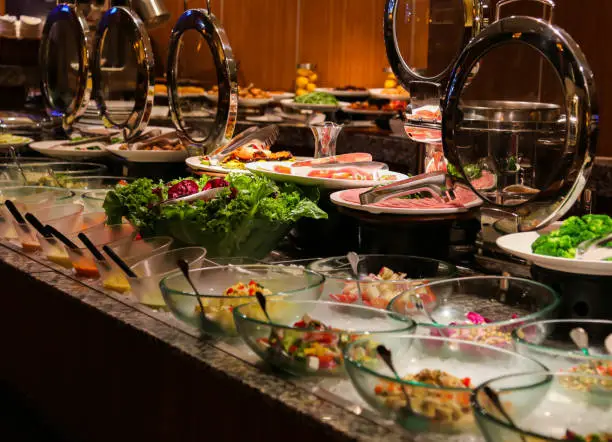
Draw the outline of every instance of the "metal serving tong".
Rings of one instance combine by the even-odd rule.
[[[432,173],[418,175],[413,177],[390,184],[374,188],[370,190],[360,194],[360,203],[363,205],[374,204],[393,197],[399,197],[424,192],[430,193],[433,198],[442,203],[447,203],[456,199],[451,181],[447,179],[446,173],[441,171]]]
[[[216,149],[209,154],[209,160],[211,165],[216,165],[223,161],[226,157],[239,148],[255,140],[260,140],[264,145],[269,146],[273,145],[276,141],[280,133],[279,127],[276,125],[272,125],[261,128],[254,126],[243,131],[235,137],[226,145]]]
[[[612,260],[612,237],[612,233],[604,237],[588,240],[580,244],[576,248],[576,259],[587,260]]]

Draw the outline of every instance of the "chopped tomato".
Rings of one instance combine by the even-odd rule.
[[[275,165],[273,169],[274,171],[275,172],[283,174],[289,174],[289,176],[292,172],[290,167],[279,165]]]
[[[319,361],[319,368],[322,369],[326,369],[333,368],[336,364],[335,360],[333,355],[324,355],[318,357]]]
[[[342,294],[330,294],[329,297],[334,301],[344,303],[353,303],[357,301],[358,299],[358,295],[348,294],[340,293]]]

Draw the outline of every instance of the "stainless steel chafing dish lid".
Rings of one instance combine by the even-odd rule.
[[[98,24],[94,45],[92,61],[92,71],[94,90],[94,95],[99,111],[106,126],[114,127],[122,129],[125,140],[129,140],[138,136],[146,129],[151,115],[154,99],[154,87],[155,83],[154,76],[154,56],[149,36],[141,19],[133,10],[122,6],[113,6],[104,14]],[[130,47],[136,54],[136,73],[135,77],[136,87],[134,91],[134,106],[126,119],[122,122],[114,121],[105,101],[102,84],[102,78],[106,71],[121,70],[121,68],[107,68],[102,65],[102,51],[109,31],[114,28],[124,33],[129,31],[136,39]]]
[[[91,72],[89,64],[90,56],[89,50],[90,46],[89,29],[85,18],[75,4],[59,3],[47,16],[43,30],[39,51],[39,63],[42,75],[41,86],[41,92],[44,99],[47,114],[54,118],[61,119],[63,128],[67,131],[72,125],[85,111],[90,98],[92,86]],[[71,38],[75,39],[78,50],[78,60],[71,68],[76,70],[78,80],[74,96],[67,105],[55,99],[55,93],[52,89],[51,79],[52,75],[51,68],[56,60],[51,60],[52,54],[51,47],[53,43],[59,47],[67,47],[51,37],[51,33],[54,28],[62,30],[66,33],[72,33]],[[63,38],[70,38],[66,34]]]
[[[207,9],[191,9],[184,12],[175,25],[170,36],[167,68],[168,94],[171,117],[177,130],[192,143],[206,146],[209,151],[226,144],[232,139],[237,119],[238,97],[237,67],[229,40],[222,25],[210,9],[210,2],[207,0]],[[190,133],[188,125],[182,113],[178,91],[178,69],[179,55],[183,34],[189,30],[195,30],[207,43],[211,52],[216,70],[219,90],[216,115],[212,128],[204,138],[196,138]],[[187,0],[183,7],[187,8]]]
[[[541,228],[563,216],[572,206],[584,188],[591,171],[595,155],[599,120],[594,77],[586,59],[576,42],[562,29],[540,19],[522,16],[513,16],[496,21],[472,40],[465,48],[453,69],[442,107],[442,137],[445,155],[477,194],[492,208],[508,215],[516,214],[518,230],[532,230]],[[542,164],[534,164],[530,172],[539,177],[537,191],[522,200],[504,201],[502,184],[510,169],[498,168],[488,172],[495,174],[496,191],[490,192],[480,190],[471,184],[464,168],[459,151],[460,135],[465,117],[461,97],[472,68],[492,49],[506,44],[524,44],[539,52],[542,57],[547,59],[559,80],[566,109],[557,109],[537,106],[535,117],[530,114],[534,107],[531,103],[525,109],[516,109],[521,118],[545,119],[555,122],[565,121],[562,127],[563,146],[556,151],[556,157],[547,160],[543,170]],[[507,165],[511,155],[515,155],[510,144],[504,149],[498,146],[489,150],[488,157],[482,158],[481,164]],[[494,105],[492,110],[483,110],[483,115],[495,115]],[[547,4],[551,2],[538,0]],[[556,138],[558,134],[551,134]]]
[[[561,110],[560,106],[553,104],[533,102],[507,101],[462,101],[460,105],[460,109],[463,114],[463,121],[469,120],[499,122],[557,122],[561,116]]]

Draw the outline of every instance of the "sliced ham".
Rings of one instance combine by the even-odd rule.
[[[467,204],[472,202],[478,198],[472,191],[462,186],[456,186],[455,191],[456,200],[448,203],[441,202],[433,198],[410,199],[394,197],[372,205],[379,207],[413,209],[438,209],[462,207]],[[360,204],[359,195],[370,189],[350,189],[342,192],[341,196],[345,201],[353,203]]]
[[[480,178],[474,179],[476,180],[471,180],[471,185],[476,189],[480,190],[489,189],[494,187],[496,183],[496,178],[494,174],[488,171],[483,170]]]
[[[372,161],[373,159],[371,154],[365,153],[351,153],[349,154],[342,154],[340,155],[322,158],[312,160],[298,161],[292,164],[292,167],[301,167],[310,166],[318,164],[339,163],[366,162]]]

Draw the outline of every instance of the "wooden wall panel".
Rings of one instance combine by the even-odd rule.
[[[384,46],[382,26],[385,0],[302,0],[300,16],[299,55],[300,62],[312,62],[318,64],[319,86],[341,86],[350,84],[367,87],[381,87],[385,77],[382,70],[387,64]]]
[[[269,89],[291,89],[297,56],[296,51],[296,41],[298,6],[298,0],[250,0],[246,2],[242,0],[224,0],[223,22],[236,59],[240,63],[239,72],[239,81],[242,86],[252,83],[258,87]]]

